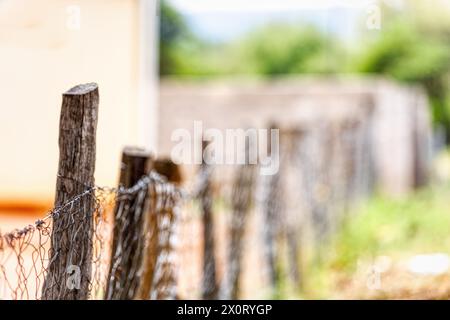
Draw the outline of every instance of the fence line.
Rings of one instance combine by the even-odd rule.
[[[150,280],[134,282],[141,284],[130,291],[131,295],[126,299],[166,299],[179,297],[176,289],[177,277],[177,261],[176,240],[177,230],[181,223],[193,223],[195,219],[191,212],[180,219],[179,200],[184,197],[180,190],[169,184],[166,179],[153,171],[131,187],[103,188],[96,186],[88,189],[54,209],[35,224],[0,236],[0,284],[1,296],[16,299],[39,299],[43,282],[47,273],[49,241],[53,218],[72,213],[73,218],[82,211],[72,211],[82,199],[90,198],[95,201],[93,216],[94,224],[92,279],[89,284],[89,298],[104,298],[106,285],[112,279],[107,276],[112,247],[112,219],[115,207],[121,206],[121,216],[125,217],[125,212],[129,212],[142,205],[146,195],[151,201],[141,209],[147,217],[154,217],[156,231],[149,227],[149,220],[144,220],[145,234],[140,233],[145,241],[138,251],[143,252],[141,265],[149,266],[149,260],[153,261],[153,272],[149,272]],[[297,262],[302,258],[297,256],[304,221],[295,221],[296,215],[302,214],[301,210],[310,211],[314,195],[309,193],[314,189],[312,185],[320,182],[311,167],[314,154],[308,155],[315,138],[314,132],[304,132],[290,135],[293,141],[284,141],[281,150],[281,163],[280,172],[274,176],[262,177],[263,205],[259,213],[265,220],[263,227],[266,243],[266,267],[272,263],[270,285],[276,291],[280,279],[279,266],[281,252],[276,239],[281,232],[286,237],[288,252],[288,274],[293,282],[301,282],[301,276],[297,273],[302,266]],[[349,187],[356,179],[356,174],[345,174],[346,165],[353,166],[353,161],[342,160],[335,163],[340,174],[344,175],[339,185],[329,185],[335,191],[343,188],[351,193],[353,188]],[[217,279],[224,280],[232,265],[232,261],[227,260],[232,246],[230,241],[226,240],[224,262]],[[341,208],[340,201],[347,202],[351,197],[345,196],[335,197],[331,191],[331,196],[324,200],[328,202],[326,207]],[[239,201],[238,196],[242,194],[237,183],[233,189],[229,203],[232,216],[233,202]],[[189,291],[187,298],[197,298],[201,296],[201,278],[191,286],[199,291]],[[345,146],[330,150],[334,154],[349,152],[348,156],[361,151],[360,146],[350,152]],[[345,139],[346,132],[341,132],[336,138],[356,148],[357,141]],[[130,273],[136,279],[143,279],[144,269],[138,268],[136,263],[136,269]],[[201,242],[201,234],[181,241]],[[16,279],[11,279],[12,273],[6,274],[7,269],[11,270],[11,265]],[[237,169],[236,176],[244,178],[244,174]],[[228,235],[231,240],[233,225],[229,225],[230,231]],[[249,206],[248,199],[238,206]],[[326,218],[331,219],[334,212],[328,212]],[[129,205],[138,198],[139,205]],[[232,297],[239,297],[241,293],[236,291]],[[192,263],[192,259],[185,259],[184,263]],[[350,135],[358,134],[351,128]],[[304,208],[298,203],[292,200],[303,202]],[[126,261],[128,255],[121,257]],[[245,247],[254,246],[244,243]],[[189,281],[196,281],[194,276]],[[330,130],[326,127],[322,130]]]
[[[61,205],[52,209],[47,215],[34,223],[21,229],[17,229],[0,235],[0,299],[41,299],[44,280],[49,271],[48,266],[51,257],[49,253],[51,233],[54,227],[53,222],[54,217],[68,217],[72,223],[79,216],[92,216],[94,236],[92,240],[93,257],[92,262],[92,278],[89,283],[87,298],[102,299],[105,294],[107,279],[107,267],[109,263],[109,258],[111,243],[111,220],[114,204],[118,206],[142,195],[143,190],[153,189],[152,199],[158,200],[154,203],[159,210],[178,206],[179,201],[184,197],[180,189],[167,182],[165,178],[154,171],[142,178],[133,186],[129,188],[115,188],[95,186],[74,197]],[[80,210],[73,212],[72,208],[87,198],[91,198],[95,203],[95,209],[90,215]],[[76,275],[76,268],[66,268],[68,279],[64,284],[65,290],[69,291],[78,285]],[[71,226],[66,226],[61,229],[65,230]]]
[[[190,211],[189,217],[180,213],[180,204],[185,197],[178,185],[181,180],[178,170],[170,161],[157,160],[143,150],[125,148],[122,159],[120,183],[117,188],[95,186],[93,178],[95,159],[95,136],[98,101],[97,85],[89,84],[75,87],[64,94],[60,125],[60,155],[55,206],[45,217],[24,228],[0,235],[0,298],[25,299],[174,299],[179,297],[178,257],[177,244],[178,229],[182,223],[200,225],[198,235],[188,231],[190,250],[194,251],[196,243],[202,247],[184,262],[193,265],[192,256],[204,263],[199,269],[200,279],[191,278],[190,282],[196,282],[189,293],[189,298],[238,298],[242,296],[241,279],[245,266],[243,260],[249,256],[245,251],[250,245],[243,242],[250,226],[253,196],[261,196],[257,212],[262,221],[262,262],[268,271],[265,277],[272,295],[279,291],[285,264],[291,281],[298,289],[302,286],[301,255],[304,227],[310,225],[315,243],[321,246],[338,223],[339,211],[344,210],[354,201],[367,195],[357,191],[370,192],[370,147],[367,137],[370,128],[366,121],[344,122],[336,126],[325,122],[312,128],[296,128],[283,134],[280,143],[280,170],[274,176],[256,177],[256,166],[247,164],[238,167],[226,210],[230,211],[229,225],[225,224],[226,234],[222,260],[217,259],[218,243],[212,204],[214,200],[212,176],[214,168],[204,163],[199,170],[200,186],[195,198],[200,201],[201,211],[197,221]],[[280,241],[286,244],[288,258],[283,256]],[[246,141],[247,157],[251,141]]]
[[[243,256],[246,245],[244,240],[244,236],[248,225],[249,216],[254,196],[254,189],[256,181],[256,165],[250,163],[249,156],[250,150],[253,146],[251,141],[247,138],[245,142],[246,146],[245,151],[246,162],[238,168],[233,186],[231,203],[232,208],[229,237],[227,249],[227,264],[228,268],[225,274],[224,281],[221,290],[220,298],[230,300],[238,299],[241,287],[241,280],[243,265]]]
[[[141,279],[140,272],[141,260],[143,255],[144,243],[143,229],[146,215],[148,211],[148,203],[147,199],[148,188],[148,184],[144,184],[135,197],[128,197],[122,201],[116,203],[114,210],[114,225],[110,267],[106,292],[106,299],[131,299],[135,298]],[[125,148],[122,154],[122,158],[119,183],[120,187],[129,188],[138,183],[140,178],[145,175],[152,156],[148,153],[139,149],[131,148]],[[153,232],[150,227],[150,232]]]
[[[115,189],[95,186],[94,177],[96,153],[96,134],[98,117],[99,93],[97,84],[90,83],[75,86],[63,94],[59,126],[59,159],[54,209],[44,218],[29,226],[0,236],[0,298],[53,300],[58,299],[75,300],[93,298],[121,299],[176,298],[176,277],[174,255],[175,229],[178,218],[178,205],[181,199],[181,190],[156,172],[149,172],[150,155],[136,149],[125,148],[119,188]],[[178,176],[178,168],[167,162],[152,161],[155,170],[172,179]],[[114,234],[102,228],[111,227],[108,218],[115,207],[113,218]],[[8,274],[11,269],[15,274],[15,278]]]
[[[196,195],[200,203],[201,208],[203,232],[203,250],[202,293],[202,299],[217,299],[218,287],[216,265],[216,259],[215,254],[216,250],[215,239],[215,226],[213,214],[213,197],[212,188],[213,166],[207,163],[204,158],[197,174],[198,186],[197,185]],[[204,155],[209,142],[203,138],[202,145],[202,150]]]

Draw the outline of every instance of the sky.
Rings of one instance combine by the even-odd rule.
[[[193,14],[219,12],[223,13],[250,12],[265,12],[302,10],[307,10],[309,9],[320,10],[340,7],[341,8],[362,8],[375,1],[373,0],[171,0],[172,4],[185,13]]]
[[[369,6],[375,0],[245,0],[168,0],[172,5],[185,17],[192,30],[205,39],[213,41],[225,41],[235,38],[256,27],[274,21],[313,23],[327,32],[333,33],[339,36],[350,38],[355,35],[356,25]],[[397,2],[402,0],[388,0],[392,2]]]

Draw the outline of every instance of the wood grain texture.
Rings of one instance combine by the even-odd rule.
[[[91,276],[93,237],[93,216],[95,209],[95,197],[88,191],[95,186],[94,176],[96,153],[96,132],[98,116],[99,95],[97,83],[90,83],[76,86],[63,94],[60,119],[59,138],[59,163],[56,187],[55,208],[59,207],[80,194],[86,193],[86,196],[82,197],[72,205],[53,218],[53,224],[49,257],[48,272],[43,286],[42,299],[47,300],[61,299],[68,300],[88,299]],[[75,279],[79,272],[80,279]]]
[[[142,260],[144,255],[145,235],[147,217],[149,215],[147,186],[139,192],[130,197],[121,199],[117,199],[114,214],[114,224],[111,260],[106,293],[106,299],[111,300],[129,300],[137,298],[142,282]],[[126,147],[123,152],[120,173],[120,180],[119,185],[124,188],[132,188],[142,177],[148,173],[152,165],[152,159],[151,154],[142,149],[130,147]]]

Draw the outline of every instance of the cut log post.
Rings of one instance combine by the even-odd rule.
[[[263,253],[269,285],[273,295],[277,294],[280,281],[279,277],[278,262],[279,254],[277,248],[277,237],[280,232],[280,223],[279,219],[284,211],[283,200],[282,179],[282,168],[280,165],[280,170],[276,173],[272,175],[262,177],[261,199],[262,219],[262,227]],[[267,139],[268,143],[267,148],[268,154],[271,154],[272,150],[271,130],[279,128],[278,124],[272,123],[269,127],[268,125],[269,130]],[[284,158],[280,150],[280,163]]]
[[[206,300],[217,299],[218,287],[216,273],[215,248],[215,229],[212,208],[213,204],[212,181],[213,167],[204,161],[205,154],[204,152],[208,144],[208,141],[203,140],[202,147],[203,161],[200,168],[199,175],[199,184],[197,192],[197,196],[200,202],[202,213],[203,237],[203,262],[202,285],[202,298]]]
[[[146,239],[142,264],[141,279],[139,287],[137,292],[136,299],[146,300],[150,299],[152,288],[155,268],[159,252],[158,235],[158,220],[157,216],[158,212],[157,204],[162,200],[157,199],[158,195],[153,189],[149,191],[150,208],[146,216],[145,227],[144,227]],[[168,181],[177,185],[181,184],[182,180],[181,173],[179,167],[169,159],[156,159],[153,164],[153,170],[159,174],[167,178]]]
[[[156,245],[156,258],[152,275],[152,283],[150,293],[150,299],[155,300],[172,300],[178,298],[177,287],[177,276],[178,272],[176,242],[177,232],[177,228],[179,217],[179,208],[180,196],[176,185],[181,182],[181,176],[179,167],[170,160],[164,159],[155,161],[154,170],[159,174],[166,177],[168,181],[155,182],[150,189],[151,198],[153,199],[151,207],[152,213],[156,219],[156,226],[157,232],[156,243],[152,243],[152,246]]]
[[[145,241],[143,228],[149,210],[148,208],[147,185],[138,186],[137,192],[129,194],[119,192],[116,202],[114,214],[114,226],[110,268],[105,298],[109,300],[128,300],[136,298],[140,284],[141,276],[141,267]],[[130,188],[136,185],[140,179],[148,173],[151,166],[151,155],[144,150],[136,148],[128,147],[123,150],[119,186],[122,188]]]
[[[159,174],[167,179],[167,181],[176,185],[181,185],[183,178],[181,172],[180,167],[171,160],[166,158],[162,158],[164,159],[156,159],[154,163],[153,169]]]
[[[302,174],[301,167],[303,164],[300,157],[301,153],[301,148],[305,139],[306,129],[297,127],[284,130],[281,136],[281,144],[280,148],[284,154],[283,172],[282,183],[284,191],[284,208],[283,231],[286,242],[288,258],[288,271],[289,279],[293,286],[297,291],[301,291],[303,286],[302,267],[302,245],[303,231],[302,229],[306,214],[304,195],[302,188]]]
[[[95,209],[94,178],[96,151],[96,133],[98,114],[99,95],[97,84],[92,83],[76,86],[63,94],[61,113],[60,117],[59,146],[60,153],[58,173],[56,186],[55,209],[61,208],[59,213],[53,215],[53,225],[51,237],[51,247],[49,253],[49,263],[42,291],[42,299],[47,300],[61,299],[68,300],[81,300],[89,298],[89,286],[91,282],[92,255],[93,243],[93,218]],[[61,207],[72,200],[71,205]]]
[[[234,300],[239,299],[240,284],[240,280],[243,262],[244,246],[244,239],[245,231],[253,201],[256,173],[256,165],[250,163],[249,159],[250,149],[252,145],[250,139],[246,136],[246,163],[240,166],[236,173],[232,195],[232,212],[229,244],[227,249],[228,251],[228,267],[224,281],[225,281],[220,294],[221,299]]]

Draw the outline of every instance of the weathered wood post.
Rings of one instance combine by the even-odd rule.
[[[160,252],[158,218],[158,214],[161,213],[158,204],[162,201],[166,201],[166,199],[158,199],[158,195],[153,185],[149,191],[149,210],[146,214],[145,227],[145,245],[142,263],[142,267],[140,284],[135,298],[144,300],[152,298],[151,297],[154,281],[155,270],[158,256]],[[153,164],[153,170],[159,174],[167,178],[168,181],[177,185],[181,183],[182,179],[179,167],[169,159],[156,159]],[[168,279],[171,281],[176,281],[173,279]]]
[[[242,164],[237,170],[232,193],[232,214],[231,221],[230,236],[228,248],[228,269],[226,273],[224,285],[221,289],[221,298],[235,300],[239,298],[240,282],[244,245],[244,237],[250,211],[253,201],[256,172],[256,164],[251,162],[250,156],[251,148],[254,145],[250,138],[246,136],[245,147],[245,164]]]
[[[182,183],[183,179],[181,172],[180,167],[169,159],[165,158],[160,158],[162,159],[156,159],[154,163],[153,169],[159,174],[165,177],[167,180],[169,182],[179,186]]]
[[[169,159],[162,159],[155,162],[154,170],[159,174],[167,178],[167,181],[159,181],[154,183],[151,190],[152,198],[156,199],[152,208],[156,216],[157,230],[157,242],[156,251],[157,255],[152,278],[152,284],[150,292],[150,299],[155,300],[172,300],[178,298],[177,287],[177,282],[178,270],[176,254],[176,246],[177,228],[179,217],[179,210],[180,195],[177,185],[181,183],[181,176],[179,167]]]
[[[274,295],[277,291],[279,280],[277,242],[277,234],[278,236],[280,227],[279,218],[284,210],[282,198],[283,198],[283,194],[281,176],[282,167],[280,166],[279,171],[272,175],[262,177],[261,200],[260,198],[262,209],[262,228],[263,252],[270,289]],[[267,154],[272,154],[272,148],[276,148],[272,144],[271,131],[280,128],[277,124],[273,123],[268,126],[269,129],[267,139]],[[280,162],[282,162],[283,155],[280,150]]]
[[[288,267],[288,275],[295,289],[302,290],[302,266],[301,262],[302,240],[302,215],[305,216],[304,207],[303,196],[301,181],[301,167],[303,164],[299,156],[301,143],[305,132],[301,128],[285,129],[281,135],[281,144],[280,148],[284,154],[283,175],[284,203],[285,201],[284,212],[283,227],[286,239]]]
[[[134,299],[137,293],[140,282],[140,271],[145,241],[143,234],[144,222],[148,211],[147,186],[142,184],[135,193],[131,194],[122,193],[119,191],[114,212],[114,224],[113,239],[109,274],[105,298],[109,300],[114,299],[127,300]],[[136,185],[141,178],[148,173],[151,165],[151,154],[142,149],[131,147],[127,147],[123,150],[122,157],[119,187],[126,188],[130,188]]]
[[[197,195],[201,205],[202,214],[203,236],[203,262],[202,285],[202,298],[207,300],[216,299],[218,287],[216,275],[215,248],[214,222],[212,208],[213,204],[212,181],[213,167],[205,161],[205,150],[209,142],[203,139],[202,148],[203,160],[198,174],[199,180]]]
[[[70,206],[66,206],[57,214],[53,214],[53,225],[51,237],[51,248],[49,252],[49,263],[43,287],[41,298],[45,300],[62,299],[69,300],[88,299],[91,278],[93,239],[93,217],[95,209],[94,178],[96,151],[96,134],[99,98],[98,87],[94,82],[77,86],[64,93],[60,117],[59,144],[60,155],[56,186],[55,209],[79,196]]]

